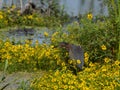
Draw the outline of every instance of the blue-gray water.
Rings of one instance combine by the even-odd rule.
[[[108,9],[106,5],[105,7],[103,0],[58,0],[60,5],[61,5],[61,10],[64,6],[65,11],[70,15],[72,16],[76,16],[80,14],[84,14],[90,12],[90,11],[95,15],[108,15]],[[0,8],[5,5],[10,6],[11,6],[12,2],[12,0],[0,0]],[[19,7],[20,7],[20,0],[13,0],[13,4],[14,4]],[[37,6],[37,7],[41,6],[40,0],[30,0],[33,1]],[[28,0],[22,0],[23,2],[23,7],[25,4],[25,2],[26,4]],[[43,0],[46,1],[47,3],[47,0]]]
[[[50,42],[50,38],[52,34],[53,32],[54,34],[54,30],[50,30],[47,28],[41,28],[37,29],[39,28],[35,29],[31,28],[26,28],[25,30],[27,31],[24,31],[24,29],[18,29],[17,28],[15,29],[11,29],[13,28],[9,29],[5,31],[1,29],[0,32],[0,40],[6,41],[7,39],[14,43],[15,44],[24,44],[26,40],[28,40],[32,42],[32,44],[35,44],[36,40],[37,41],[40,43],[44,43],[49,44]],[[44,36],[44,32],[48,33],[50,35],[47,37]]]
[[[94,16],[95,15],[108,15],[108,10],[107,6],[104,5],[103,0],[58,0],[60,1],[59,3],[61,7],[61,10],[64,6],[64,10],[71,16],[76,16],[80,14],[85,14],[89,12],[92,12]],[[44,31],[48,31],[47,32],[51,30],[43,29],[41,30],[39,30],[34,33],[34,35],[25,35],[25,33],[23,32],[17,33],[19,32],[13,33],[11,34],[7,32],[6,34],[2,33],[7,36],[4,37],[7,38],[7,37],[11,40],[16,42],[14,43],[20,42],[18,41],[23,42],[25,41],[23,40],[32,40],[33,42],[33,43],[37,40],[40,42],[38,43],[43,43],[41,42],[46,41],[46,39],[43,35]],[[18,7],[20,7],[20,0],[13,0],[13,3],[12,0],[0,0],[0,8],[2,8],[4,6],[8,6],[8,7],[12,5],[12,3]],[[32,0],[37,6],[37,7],[41,6],[40,0]],[[23,7],[27,2],[27,0],[23,0]],[[1,36],[0,35],[0,39],[1,37],[4,41],[3,36]],[[47,6],[49,4],[46,4],[46,8]],[[49,39],[51,38],[47,38]],[[49,41],[51,40],[47,40]]]
[[[80,14],[85,14],[89,12],[91,12],[95,15],[108,15],[108,10],[107,6],[104,5],[103,0],[61,0],[61,3],[59,4],[64,5],[65,9],[66,12],[70,15],[76,16]]]

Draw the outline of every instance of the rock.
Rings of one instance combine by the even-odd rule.
[[[26,3],[24,8],[22,12],[21,11],[21,15],[26,15],[34,13],[33,12],[34,9],[35,11],[36,6],[33,2],[29,2],[27,3]]]
[[[25,83],[25,87],[29,87],[31,82],[33,79],[39,77],[37,78],[41,78],[44,74],[46,72],[42,71],[38,71],[40,72],[14,72],[10,74],[8,72],[5,76],[6,78],[2,81],[0,83],[0,90],[20,90],[22,89],[18,89],[21,87],[22,83]],[[3,72],[0,71],[0,78],[2,76]]]

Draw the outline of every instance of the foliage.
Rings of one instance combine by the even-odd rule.
[[[48,1],[50,0],[46,1],[49,2],[49,8],[47,9],[50,9],[50,16],[60,16],[61,12],[60,14],[60,9],[59,0],[54,0]]]
[[[0,69],[3,69],[3,64],[7,58],[9,66],[8,67],[8,71],[12,71],[25,70],[31,71],[32,70],[42,69],[44,70],[55,69],[57,68],[57,64],[56,64],[60,57],[59,53],[56,53],[60,51],[58,50],[53,48],[55,47],[51,46],[50,47],[45,44],[41,45],[40,44],[39,46],[37,41],[35,47],[29,46],[31,45],[27,43],[24,45],[13,45],[8,41],[5,42],[1,41],[0,44],[1,42],[0,51],[0,57],[1,57],[0,61],[1,67]]]
[[[65,29],[61,28],[56,32],[53,34],[53,38],[51,39],[54,45],[56,42],[65,41],[71,43],[78,44],[82,46],[86,52],[88,52],[90,56],[90,58],[89,60],[94,62],[99,61],[103,62],[102,60],[106,57],[110,58],[114,60],[118,59],[119,61],[120,51],[120,47],[119,49],[120,42],[119,42],[120,37],[120,33],[119,22],[120,21],[119,16],[119,9],[118,7],[120,6],[119,3],[114,2],[114,0],[110,0],[108,5],[109,7],[109,14],[111,14],[107,17],[101,16],[94,16],[90,13],[87,14],[80,17],[79,22],[74,22],[71,24],[69,24]],[[105,46],[106,48],[106,50],[104,50],[103,51],[102,46]]]
[[[22,81],[20,85],[17,89],[18,90],[26,90],[30,89],[28,83],[30,82],[26,81],[27,82],[23,81]]]
[[[112,64],[108,63],[110,62],[105,62],[105,64],[103,65],[98,64],[100,63],[96,63],[92,64],[94,63],[89,64],[90,67],[89,68],[85,68],[85,70],[81,72],[79,72],[77,76],[72,74],[71,71],[67,70],[66,69],[64,65],[62,70],[57,70],[54,72],[52,71],[47,74],[46,74],[41,78],[35,78],[31,84],[30,87],[34,90],[92,90],[90,89],[95,90],[119,90],[120,88],[120,80],[119,71],[120,67],[119,66],[120,62],[118,61],[116,61]]]
[[[76,60],[68,60],[67,62],[68,56],[68,52],[65,51],[65,50],[55,47],[52,45],[48,46],[50,45],[42,44],[38,44],[38,42],[37,40],[35,46],[31,46],[30,42],[29,41],[25,41],[27,42],[23,45],[19,45],[21,44],[13,45],[9,40],[5,42],[1,41],[0,44],[1,42],[0,51],[0,57],[1,57],[0,61],[1,71],[4,67],[4,63],[6,62],[6,59],[8,64],[7,69],[9,72],[18,71],[23,71],[25,70],[30,71],[35,70],[35,71],[40,69],[45,70],[52,70],[61,69],[62,66],[66,65],[68,69],[72,69],[71,68],[78,70],[77,69],[75,66],[76,66],[77,62],[74,61]],[[46,32],[45,35],[47,36]],[[86,59],[88,59],[87,57]],[[68,62],[70,63],[67,63]]]
[[[118,0],[109,0],[108,2],[107,0],[109,7],[109,15],[110,13],[109,18],[112,18],[110,19],[111,25],[114,27],[111,28],[114,32],[116,35],[116,39],[115,44],[116,44],[115,48],[117,53],[116,54],[117,59],[119,59],[120,61],[120,1]]]
[[[88,62],[90,57],[90,56],[86,51],[84,55],[85,59],[85,63],[87,67],[84,67],[84,70],[80,72],[77,72],[77,75],[73,74],[72,69],[71,71],[70,66],[75,66],[74,61],[70,60],[69,60],[67,64],[65,61],[65,56],[67,56],[69,54],[60,50],[60,49],[50,45],[50,46],[45,44],[41,45],[36,42],[35,46],[30,46],[30,42],[26,41],[26,44],[22,45],[12,45],[12,43],[8,41],[5,42],[1,41],[0,42],[0,57],[1,57],[0,61],[0,65],[1,69],[3,69],[2,66],[6,59],[8,60],[8,71],[22,71],[20,70],[35,71],[40,69],[45,70],[47,70],[47,74],[46,74],[41,78],[35,78],[29,87],[27,83],[22,82],[20,88],[25,89],[23,88],[30,88],[34,90],[39,90],[45,89],[43,90],[62,89],[66,89],[70,90],[79,89],[87,90],[91,89],[95,90],[99,90],[103,89],[104,90],[108,89],[113,90],[119,90],[120,86],[119,74],[120,66],[119,68],[120,62],[120,61],[116,60],[117,61],[112,61],[110,58],[106,57],[103,59],[104,63],[104,64]],[[103,51],[107,49],[105,46],[103,46],[101,47]]]
[[[56,27],[62,24],[67,20],[66,16],[63,16],[61,20],[60,18],[61,18],[60,16],[54,17],[56,16],[42,15],[41,13],[35,12],[33,14],[29,15],[22,15],[20,14],[20,10],[14,10],[9,9],[5,10],[0,10],[0,28],[9,27],[18,26],[22,26],[20,25],[25,26],[32,26],[47,27]],[[64,17],[66,18],[63,18]]]
[[[86,52],[88,52],[90,56],[89,60],[95,62],[95,61],[99,61],[103,62],[102,60],[106,57],[113,59],[117,58],[115,56],[116,52],[117,54],[116,49],[116,33],[114,32],[115,31],[109,28],[112,28],[110,21],[106,19],[105,17],[103,22],[98,20],[97,20],[95,24],[94,21],[88,18],[87,20],[86,17],[83,17],[80,21],[80,23],[76,22],[74,22],[66,27],[65,29],[61,28],[56,32],[52,35],[52,39],[51,39],[54,45],[57,42],[63,41],[67,42],[81,45],[85,51]],[[106,49],[102,48],[105,47]]]
[[[3,28],[7,26],[20,26],[24,25],[31,26],[36,26],[55,27],[56,31],[51,37],[51,45],[41,44],[39,44],[37,40],[34,46],[31,45],[31,42],[27,41],[24,45],[19,44],[13,45],[9,40],[5,41],[0,40],[0,70],[4,70],[8,69],[9,72],[18,71],[36,71],[40,69],[48,71],[48,74],[46,74],[41,78],[35,78],[31,84],[30,88],[34,90],[48,90],[60,89],[75,90],[81,90],[79,89],[86,90],[90,90],[88,89],[97,90],[119,90],[120,88],[120,78],[119,74],[120,66],[120,14],[120,2],[116,3],[115,0],[109,0],[109,14],[111,14],[107,17],[103,17],[99,16],[96,17],[91,14],[93,13],[89,13],[79,18],[79,22],[74,22],[69,24],[64,27],[60,26],[68,19],[67,15],[63,17],[62,17],[58,15],[48,16],[37,13],[36,12],[31,15],[26,15],[24,16],[20,15],[20,11],[19,11],[8,9],[5,11],[0,11],[0,28]],[[68,53],[64,50],[60,48],[58,48],[59,44],[59,42],[63,42],[61,41],[69,42],[69,43],[81,45],[84,50],[84,55],[85,65],[83,71],[79,72],[77,72],[77,75],[73,74],[77,71],[76,64],[75,60],[69,60],[68,57]],[[20,88],[25,89],[29,87],[27,86],[26,88],[26,83],[24,82],[23,81]],[[44,34],[46,38],[50,35],[46,31]],[[6,64],[5,69],[4,68],[4,63],[7,63]]]

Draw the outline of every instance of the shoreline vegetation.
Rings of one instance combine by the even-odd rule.
[[[50,37],[50,44],[45,43],[48,42],[40,43],[36,40],[33,46],[31,40],[25,40],[25,44],[19,44],[21,43],[14,44],[8,39],[4,40],[0,39],[0,90],[3,90],[7,88],[12,87],[17,90],[91,90],[120,90],[120,26],[120,9],[115,6],[117,4],[112,0],[108,0],[109,12],[109,17],[99,16],[95,16],[90,12],[82,16],[72,18],[65,14],[65,15],[58,12],[57,15],[52,14],[51,16],[43,15],[41,13],[35,12],[31,14],[27,15],[20,15],[20,11],[14,10],[16,6],[12,6],[11,9],[3,10],[0,11],[0,31],[3,32],[8,31],[11,29],[15,30],[19,28],[30,28],[37,29],[41,30],[41,28],[47,28],[54,31],[51,36],[46,30],[43,34],[46,41],[48,37]],[[77,62],[68,58],[69,56],[67,51],[59,47],[59,42],[66,42],[71,44],[80,45],[84,50],[84,65],[83,70],[74,75],[73,72],[77,70],[76,66]],[[11,79],[15,80],[18,75],[14,77],[14,73],[19,75],[20,71],[22,76],[23,74],[21,81],[19,78],[18,82],[11,81]],[[27,80],[23,80],[27,74],[29,78],[29,76],[34,75],[31,77]],[[120,2],[118,2],[117,6],[120,7]],[[16,87],[13,87],[18,83],[20,84]],[[9,78],[10,75],[13,75],[13,76]]]

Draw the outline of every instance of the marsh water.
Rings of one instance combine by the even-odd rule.
[[[95,15],[102,15],[107,16],[108,14],[108,9],[106,5],[105,6],[103,0],[58,0],[60,5],[61,9],[64,8],[64,11],[71,16],[78,16],[80,14],[84,14],[90,12],[92,12],[94,16]],[[3,29],[3,31],[0,30],[2,35],[0,35],[0,39],[6,40],[4,39],[8,38],[15,43],[24,43],[25,40],[32,40],[33,42],[33,43],[37,40],[40,42],[38,43],[42,43],[47,41],[48,44],[50,42],[50,38],[45,38],[44,36],[44,32],[47,32],[51,34],[53,32],[49,32],[52,31],[46,28],[37,29],[31,28],[34,30],[27,30],[29,31],[17,29],[15,30],[8,30],[6,33]],[[0,0],[0,8],[5,7],[3,6],[7,6],[9,7],[13,4],[17,6],[18,7],[20,7],[20,0]],[[42,3],[41,5],[41,0],[34,0],[33,2],[35,3],[37,7],[41,7]],[[27,3],[28,0],[22,0],[23,6]],[[47,0],[45,0],[43,1],[47,4],[45,4],[45,8],[47,8],[48,7]]]
[[[106,4],[105,6],[104,0],[55,0],[58,1],[61,8],[62,10],[64,7],[64,11],[66,11],[66,13],[67,13],[71,16],[76,16],[80,14],[84,14],[90,12],[91,12],[95,15],[108,15],[108,9]],[[0,0],[0,8],[5,7],[3,6],[7,6],[9,7],[13,4],[17,6],[18,7],[22,6],[20,4],[20,0]],[[34,2],[37,7],[41,7],[42,3],[41,5],[41,0],[30,0]],[[45,8],[49,7],[48,6],[48,0],[44,0],[44,1],[46,4],[45,3]],[[22,0],[23,6],[27,3],[28,0]]]
[[[64,11],[71,16],[78,16],[80,14],[84,14],[90,12],[92,12],[94,16],[95,15],[103,15],[107,16],[108,14],[108,9],[106,5],[105,6],[103,0],[58,0],[62,10],[63,7],[64,9]],[[21,44],[25,43],[25,40],[31,40],[33,44],[34,44],[36,40],[38,40],[40,44],[41,43],[50,43],[50,36],[46,38],[44,35],[44,31],[45,32],[49,33],[49,35],[53,35],[51,34],[54,33],[54,30],[50,30],[47,28],[30,28],[22,29],[18,28],[16,29],[12,28],[10,29],[6,29],[8,30],[1,29],[0,32],[0,39],[5,40],[8,38],[9,39],[14,43],[16,44],[19,43],[23,43]],[[16,90],[22,81],[23,81],[27,82],[25,81],[31,80],[32,76],[36,74],[34,73],[12,73],[14,74],[6,75],[6,78],[4,82],[0,83],[0,89],[7,84],[10,83],[10,85],[5,89],[3,90]],[[13,4],[14,4],[19,7],[20,7],[20,0],[0,0],[0,8],[5,7],[3,6],[7,6],[9,7]],[[40,1],[42,0],[33,0],[33,2],[38,6],[36,7],[40,7],[41,6],[41,2]],[[23,4],[24,6],[27,2],[27,0],[23,0]],[[40,74],[37,73],[37,75],[41,75],[40,76],[44,73],[43,72]],[[1,76],[4,73],[0,73],[0,78]],[[49,7],[48,6],[47,3],[45,8]],[[43,0],[45,1],[47,0]]]
[[[47,28],[32,28],[28,27],[30,28],[13,28],[5,30],[3,29],[4,30],[0,30],[0,39],[4,40],[4,41],[8,39],[9,40],[14,44],[24,44],[26,40],[28,40],[32,42],[33,45],[37,40],[39,43],[44,43],[49,44],[50,42],[50,38],[52,34],[54,31],[55,30],[50,30]],[[45,32],[49,34],[49,37],[45,37],[44,35],[44,31]]]

